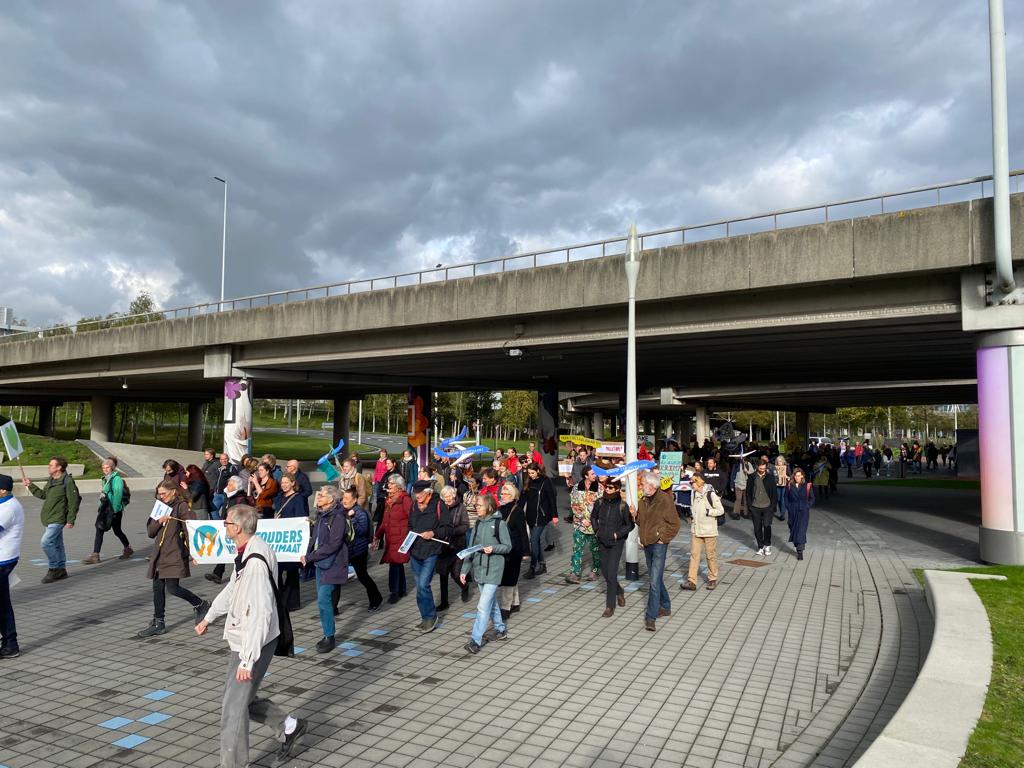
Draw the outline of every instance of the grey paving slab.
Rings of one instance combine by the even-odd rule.
[[[538,768],[554,765],[684,765],[763,766],[849,765],[884,727],[912,684],[928,648],[931,620],[911,568],[968,564],[976,554],[977,495],[843,483],[839,495],[813,511],[806,561],[797,563],[778,523],[774,529],[777,553],[758,569],[723,562],[751,555],[752,536],[746,521],[730,521],[721,529],[723,558],[719,590],[678,591],[688,560],[689,538],[675,541],[667,575],[674,613],[652,634],[643,628],[644,581],[610,620],[601,617],[603,593],[565,584],[558,574],[568,566],[567,530],[549,561],[549,575],[522,583],[523,608],[510,622],[511,640],[470,657],[461,650],[472,621],[461,617],[474,606],[456,605],[437,632],[422,635],[412,597],[375,615],[365,613],[365,596],[357,581],[344,588],[338,638],[357,644],[362,656],[317,655],[312,648],[321,635],[310,585],[303,585],[303,608],[292,616],[298,644],[309,649],[292,659],[275,659],[263,690],[311,721],[311,731],[293,765],[509,765]],[[70,580],[43,586],[37,501],[26,500],[29,523],[14,596],[23,656],[0,665],[5,706],[0,712],[0,766],[215,765],[225,657],[219,631],[201,639],[192,634],[189,608],[171,597],[168,602],[169,634],[146,642],[132,637],[151,616],[151,589],[145,577],[143,507],[128,515],[126,530],[141,556],[134,561],[70,566]],[[91,550],[91,514],[85,512],[67,538],[70,559],[80,559]],[[253,728],[253,753],[264,766],[274,745],[268,734]],[[217,587],[195,575],[186,585],[207,598]],[[132,734],[147,739],[128,749],[113,743]],[[137,721],[152,712],[171,716],[153,725]],[[159,701],[144,697],[157,689],[173,692]],[[132,721],[114,728],[101,726],[117,716]],[[375,566],[370,573],[384,585],[387,570]],[[82,510],[94,508],[96,496],[86,496]]]

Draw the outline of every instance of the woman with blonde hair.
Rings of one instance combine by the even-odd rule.
[[[718,575],[717,550],[718,520],[725,512],[721,499],[710,484],[706,484],[702,476],[697,475],[692,479],[691,516],[691,554],[688,571],[687,580],[681,585],[681,589],[691,591],[695,590],[702,551],[706,557],[708,573],[707,590],[713,590],[717,587]]]
[[[790,480],[789,465],[784,453],[776,456],[773,468],[773,472],[775,479],[777,494],[777,510],[775,517],[780,520],[785,520],[786,514],[785,496],[784,491]]]

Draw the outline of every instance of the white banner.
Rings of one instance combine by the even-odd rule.
[[[297,562],[308,552],[309,538],[309,523],[307,518],[285,518],[283,519],[263,519],[258,522],[257,533],[270,547],[279,562]],[[224,534],[223,520],[188,520],[186,524],[192,558],[199,564],[233,563],[236,553],[236,547]]]

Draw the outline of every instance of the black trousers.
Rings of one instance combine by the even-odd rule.
[[[624,540],[618,540],[610,547],[606,547],[601,543],[601,572],[606,582],[606,608],[615,608],[617,596],[625,593],[618,581],[618,571],[624,545]]]
[[[771,508],[760,508],[752,506],[750,510],[753,523],[754,533],[758,548],[771,545],[771,528],[773,515]]]
[[[299,576],[301,567],[299,563],[278,564],[278,580],[279,590],[286,607],[290,612],[300,609],[300,583]]]
[[[166,593],[169,593],[186,601],[194,608],[202,604],[203,600],[187,589],[180,586],[179,579],[173,578],[162,579],[157,577],[153,581],[154,615],[155,619],[163,620],[165,615]]]
[[[350,562],[356,573],[357,578],[366,591],[370,607],[375,607],[379,605],[383,602],[382,596],[375,582],[368,574],[368,551],[362,554],[350,558]]]
[[[121,525],[123,517],[123,512],[113,514],[111,529],[126,550],[130,546],[129,541],[122,529]],[[100,552],[105,532],[97,528],[95,534],[93,552],[98,554]]]
[[[460,581],[461,568],[462,562],[457,558],[455,553],[454,552],[439,557],[436,566],[436,571],[440,576],[440,600],[441,604],[449,604],[449,588],[448,577],[450,576],[459,588],[460,592],[468,588],[463,586]]]

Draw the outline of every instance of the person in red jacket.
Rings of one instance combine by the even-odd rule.
[[[381,539],[384,538],[384,553],[380,562],[389,564],[389,603],[394,604],[407,593],[404,564],[410,561],[409,554],[398,552],[409,531],[409,518],[412,507],[412,500],[406,491],[404,479],[396,473],[385,480],[387,490],[383,518],[374,535],[373,548],[378,551],[381,547]]]
[[[500,484],[497,471],[490,467],[482,469],[480,484],[481,486],[479,492],[482,495],[491,495],[497,502],[499,497]]]

